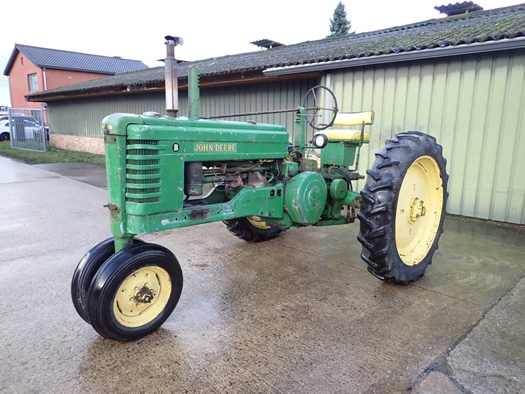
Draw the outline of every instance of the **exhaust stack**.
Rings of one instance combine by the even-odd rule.
[[[178,110],[178,83],[177,70],[174,47],[183,44],[183,38],[171,36],[167,36],[165,36],[166,41],[165,76],[166,107],[166,111],[169,116],[176,117]]]

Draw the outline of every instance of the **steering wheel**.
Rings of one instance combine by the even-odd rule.
[[[338,105],[337,100],[332,90],[322,85],[317,85],[307,91],[304,97],[302,106],[305,108],[307,114],[306,119],[307,123],[315,130],[324,130],[333,125],[338,111]],[[319,102],[322,100],[324,101],[324,106]]]

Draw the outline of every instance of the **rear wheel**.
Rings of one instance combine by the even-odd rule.
[[[231,233],[241,239],[251,242],[262,242],[278,237],[283,230],[278,227],[269,225],[261,218],[258,216],[249,216],[245,217],[224,221],[228,230]]]
[[[0,141],[10,141],[10,134],[8,133],[1,133],[0,136]]]
[[[92,325],[99,334],[107,338],[122,341],[128,341],[138,339],[151,333],[161,326],[170,315],[178,303],[182,291],[183,279],[181,268],[175,256],[167,249],[159,245],[143,243],[125,248],[111,256],[99,269],[93,279],[89,288],[87,314]]]
[[[417,279],[423,275],[437,249],[446,213],[447,187],[446,161],[442,155],[442,147],[437,144],[434,137],[418,132],[408,132],[399,134],[387,143],[384,149],[376,154],[376,160],[371,169],[367,170],[368,177],[364,188],[361,192],[362,200],[361,210],[358,216],[361,222],[358,240],[363,245],[362,258],[368,265],[368,270],[378,278],[387,282],[406,284]]]

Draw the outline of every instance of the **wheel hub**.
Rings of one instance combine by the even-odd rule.
[[[153,300],[155,296],[155,292],[151,289],[151,285],[145,282],[141,288],[135,287],[136,292],[135,295],[130,299],[133,301],[137,303],[138,304],[144,304],[151,303]]]
[[[123,325],[129,327],[137,327],[146,324],[155,318],[158,314],[162,312],[168,301],[172,290],[172,285],[169,274],[163,268],[156,266],[147,266],[139,269],[125,279],[120,286],[115,296],[113,311],[118,322]]]
[[[425,216],[426,212],[426,208],[423,206],[424,202],[417,197],[413,197],[410,203],[409,216],[409,220],[411,223],[415,223],[419,218]]]

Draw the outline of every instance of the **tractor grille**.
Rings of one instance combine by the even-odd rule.
[[[134,175],[145,175],[158,174],[160,173],[160,169],[143,170],[127,169],[127,174]]]
[[[128,177],[127,183],[130,184],[153,184],[158,183],[160,182],[160,178],[142,179],[129,179]]]
[[[125,189],[127,193],[136,194],[145,194],[158,193],[160,190],[160,188],[150,188],[146,189],[134,188],[129,188],[129,187]]]
[[[142,204],[159,202],[161,192],[160,183],[160,151],[158,147],[158,141],[152,140],[128,140],[126,152],[126,201]]]
[[[128,140],[128,145],[158,145],[159,141],[155,140],[130,140],[132,139]]]
[[[141,160],[131,159],[127,159],[127,165],[145,166],[150,165],[154,165],[159,164],[159,160]]]

